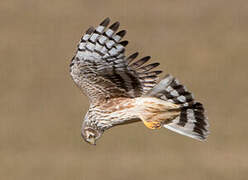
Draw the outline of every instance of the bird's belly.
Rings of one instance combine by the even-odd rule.
[[[100,107],[102,111],[104,111],[106,116],[105,117],[106,121],[112,122],[111,123],[112,125],[116,125],[129,123],[134,121],[134,122],[138,120],[139,119],[137,111],[137,106],[134,105],[135,101],[134,99],[126,98],[114,98],[112,99],[106,103],[102,104]]]

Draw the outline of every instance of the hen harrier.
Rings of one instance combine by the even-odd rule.
[[[90,107],[83,121],[81,134],[85,141],[95,145],[96,140],[100,138],[105,130],[118,125],[131,123],[141,121],[150,129],[157,129],[164,127],[183,135],[200,140],[205,140],[208,134],[208,124],[202,104],[194,101],[192,94],[171,75],[167,75],[158,83],[158,75],[163,71],[154,70],[160,63],[154,63],[143,65],[149,61],[150,55],[135,61],[138,55],[137,52],[127,57],[125,55],[125,47],[129,41],[120,41],[126,33],[125,29],[118,32],[119,22],[116,22],[109,27],[110,19],[106,18],[97,28],[90,27],[82,37],[77,50],[76,54],[73,58],[70,65],[70,73],[72,78],[78,87],[89,97],[90,103]]]

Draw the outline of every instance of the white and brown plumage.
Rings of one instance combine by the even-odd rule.
[[[116,22],[109,27],[110,19],[106,18],[97,28],[90,27],[82,37],[77,50],[76,54],[73,58],[70,65],[70,73],[72,78],[80,89],[90,98],[90,107],[85,117],[82,127],[82,136],[87,143],[94,144],[99,139],[105,130],[117,125],[141,121],[149,128],[156,129],[164,127],[184,135],[200,140],[204,140],[208,133],[208,125],[202,104],[194,101],[192,94],[173,77],[171,75],[167,75],[158,83],[158,75],[163,71],[153,70],[160,63],[145,64],[150,59],[149,55],[136,61],[138,54],[137,52],[125,58],[125,46],[129,43],[121,40],[127,32],[124,30],[117,32],[120,22]]]

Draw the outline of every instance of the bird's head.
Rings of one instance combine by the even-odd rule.
[[[82,129],[82,133],[81,134],[84,140],[87,142],[92,145],[96,145],[96,140],[100,138],[102,134],[103,133],[99,131],[90,127],[85,127],[87,128]]]

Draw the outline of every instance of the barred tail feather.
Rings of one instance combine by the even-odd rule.
[[[201,104],[197,102],[191,106],[187,107],[183,107],[181,112],[179,116],[173,120],[168,124],[165,124],[164,127],[171,130],[183,135],[202,141],[205,140],[209,133],[208,130],[208,124],[206,116],[204,114],[204,109]]]
[[[156,97],[160,99],[174,103],[180,105],[180,115],[168,123],[163,125],[164,127],[183,135],[199,140],[205,140],[209,133],[208,129],[208,125],[207,118],[204,113],[204,109],[202,104],[198,102],[195,102],[193,97],[191,93],[187,91],[185,87],[179,83],[179,81],[170,75],[167,75],[164,79],[159,82],[148,94],[148,95]]]

